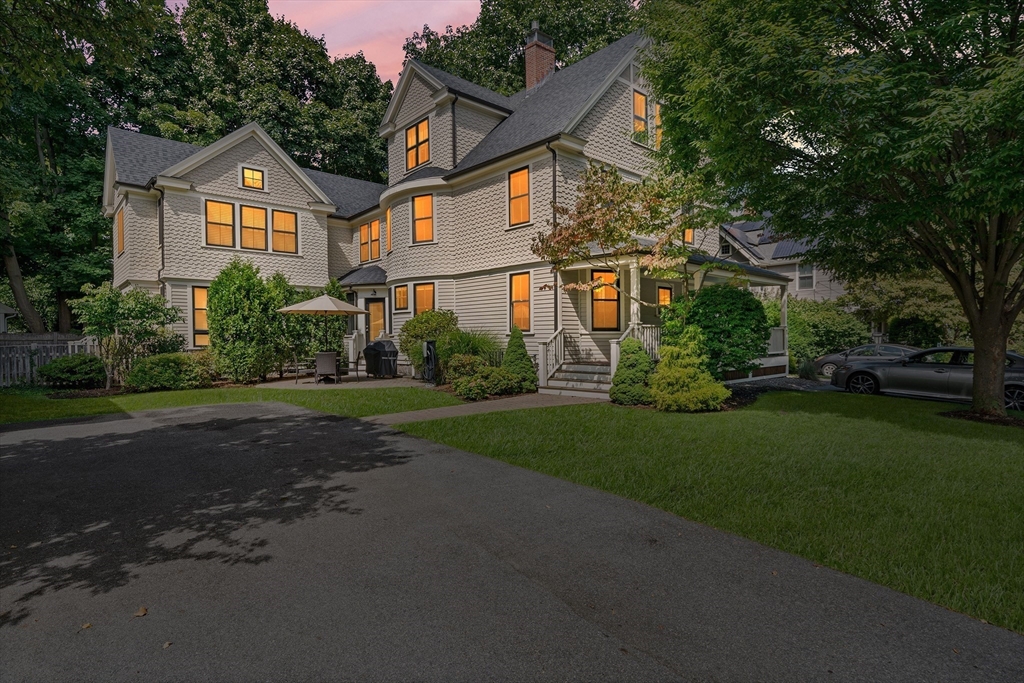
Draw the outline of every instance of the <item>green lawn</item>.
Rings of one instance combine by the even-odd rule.
[[[356,417],[454,405],[461,402],[447,393],[420,388],[398,387],[397,388],[312,390],[234,388],[129,394],[110,398],[49,399],[42,390],[0,390],[0,424],[197,405],[268,401],[279,401],[327,413]]]
[[[752,406],[735,412],[696,415],[670,414],[598,404],[504,412],[402,425],[409,433],[627,497],[760,542],[1024,633],[1024,430],[939,417],[954,405],[842,393],[786,393],[765,394]]]

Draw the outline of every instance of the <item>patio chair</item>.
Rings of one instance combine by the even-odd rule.
[[[337,365],[338,353],[333,352],[320,352],[316,353],[314,377],[314,383],[319,383],[321,379],[330,376],[337,382],[338,380],[338,372]]]

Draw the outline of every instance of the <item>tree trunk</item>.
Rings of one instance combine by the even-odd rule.
[[[20,312],[30,333],[41,334],[46,332],[45,326],[40,316],[31,303],[25,290],[24,283],[14,248],[10,245],[3,249],[3,263],[7,272],[9,284]]]
[[[986,318],[995,316],[983,307],[982,316],[983,323],[972,328],[972,336],[974,344],[972,411],[980,414],[1001,416],[1006,415],[1004,387],[1007,342],[1011,325],[1000,320],[987,321]]]
[[[70,306],[69,308],[67,294],[59,291],[57,295],[58,311],[58,332],[63,333],[67,333],[71,332],[71,324],[72,320]]]

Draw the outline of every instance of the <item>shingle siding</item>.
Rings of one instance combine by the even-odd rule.
[[[650,162],[650,153],[644,146],[632,140],[632,88],[620,80],[616,80],[572,132],[577,136],[587,141],[584,150],[586,156],[602,162],[613,163],[623,169],[639,173],[649,172]]]
[[[451,168],[451,136],[450,121],[447,128],[448,134],[446,140],[440,131],[434,131],[438,125],[436,116],[430,115],[434,110],[431,87],[416,74],[406,92],[405,97],[395,117],[396,130],[388,140],[388,154],[389,168],[388,179],[389,185],[393,185],[408,176],[405,166],[405,128],[429,115],[431,164],[440,163],[445,154],[441,147],[447,147],[447,157],[449,165],[444,168]],[[436,153],[442,156],[436,157]]]
[[[117,255],[117,213],[113,218],[112,230],[113,250],[113,284],[118,287],[124,287],[131,281],[141,281],[152,282],[157,280],[160,266],[158,204],[155,198],[132,194],[120,206],[124,216],[124,253]]]
[[[461,105],[457,101],[455,118],[457,133],[457,159],[461,161],[492,130],[499,124],[502,119],[496,116],[489,115],[477,109]]]

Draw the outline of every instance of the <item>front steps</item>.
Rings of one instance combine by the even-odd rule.
[[[552,376],[548,381],[548,386],[538,388],[538,393],[589,398],[600,398],[607,399],[611,385],[611,373],[609,364],[591,363],[564,363]]]

